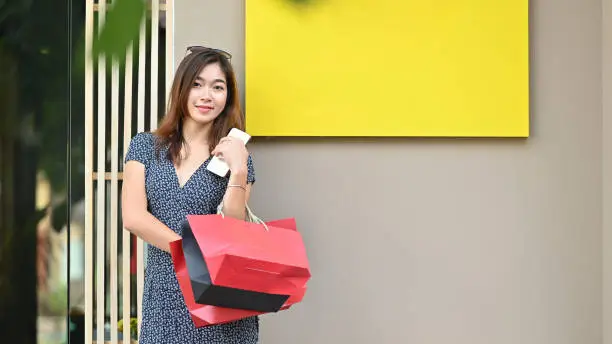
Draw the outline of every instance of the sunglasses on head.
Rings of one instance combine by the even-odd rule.
[[[186,48],[186,53],[194,53],[207,51],[211,51],[217,53],[221,55],[229,60],[231,60],[232,56],[229,52],[219,49],[201,46],[190,46]]]

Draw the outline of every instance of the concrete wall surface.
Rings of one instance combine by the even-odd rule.
[[[262,318],[262,344],[448,343],[463,344],[612,344],[612,302],[609,291],[612,286],[612,227],[610,202],[604,202],[612,193],[610,174],[612,163],[612,102],[604,94],[611,92],[612,73],[608,61],[612,61],[612,0],[531,0],[531,58],[532,136],[528,139],[275,139],[257,138],[248,146],[253,155],[258,178],[250,203],[257,214],[266,219],[295,216],[308,246],[313,276],[306,299],[291,310]],[[183,0],[175,2],[175,60],[180,61],[188,44],[210,45],[230,50],[241,82],[244,86],[244,0]]]

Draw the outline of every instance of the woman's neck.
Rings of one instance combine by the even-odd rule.
[[[188,146],[204,146],[208,145],[209,135],[212,122],[204,125],[201,125],[189,118],[186,118],[183,124],[182,132],[184,139]]]

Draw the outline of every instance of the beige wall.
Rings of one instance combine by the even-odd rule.
[[[611,240],[610,220],[602,214],[602,162],[612,167],[609,148],[603,160],[602,120],[605,108],[607,147],[612,136],[612,110],[608,101],[602,109],[602,1],[609,5],[612,0],[532,0],[532,136],[527,140],[377,139],[256,139],[249,147],[255,158],[258,180],[251,204],[258,214],[266,218],[296,216],[307,244],[314,274],[306,300],[290,311],[263,318],[262,344],[350,343],[581,344],[603,343],[604,327],[612,344],[610,316],[602,324],[602,226]],[[188,44],[207,44],[231,50],[242,84],[244,68],[244,0],[177,0],[174,25],[177,62]],[[606,42],[607,59],[612,58],[611,42]],[[385,168],[370,166],[374,160]],[[612,286],[608,270],[607,287]],[[610,82],[612,73],[606,69]]]
[[[612,91],[612,0],[602,0],[603,15],[602,26],[603,37],[602,41],[603,51],[602,76],[603,130],[603,197],[603,256],[604,260],[603,281],[603,298],[604,312],[603,316],[604,344],[612,344],[612,98],[610,95]]]

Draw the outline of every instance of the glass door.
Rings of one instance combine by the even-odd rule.
[[[74,302],[69,291],[76,287],[73,279],[79,268],[77,263],[70,271],[71,255],[80,254],[78,246],[71,249],[69,239],[73,233],[72,226],[82,198],[82,183],[74,182],[82,177],[82,151],[74,148],[82,138],[82,121],[75,113],[82,109],[81,82],[79,77],[78,48],[82,35],[84,4],[67,0],[11,0],[0,5],[0,330],[7,342],[28,344],[32,343],[59,344],[68,342],[71,324],[68,318],[70,304]]]

